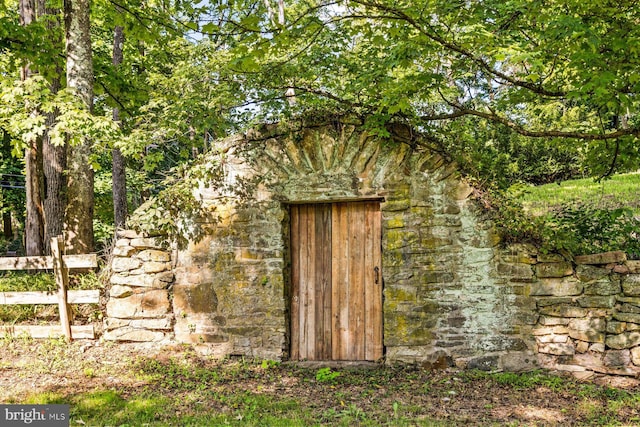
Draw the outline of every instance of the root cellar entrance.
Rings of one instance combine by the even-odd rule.
[[[291,318],[291,355],[293,360],[314,360],[375,361],[383,356],[381,244],[381,214],[379,201],[349,202],[290,205],[291,225],[291,279],[292,285]]]

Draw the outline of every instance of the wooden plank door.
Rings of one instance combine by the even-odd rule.
[[[379,202],[369,201],[327,204],[291,205],[292,294],[291,355],[293,360],[376,360],[382,357],[382,288],[380,239],[381,235],[380,223],[381,219]]]

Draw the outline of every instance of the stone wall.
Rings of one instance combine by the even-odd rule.
[[[173,266],[171,262],[171,251],[163,247],[157,239],[145,237],[130,231],[120,231],[112,255],[109,299],[106,308],[106,317],[104,323],[104,339],[118,341],[151,342],[167,341],[173,339],[173,314],[170,289],[174,279]]]
[[[494,228],[470,198],[473,189],[462,181],[455,168],[437,155],[406,140],[407,133],[395,138],[381,139],[353,125],[337,126],[324,125],[291,132],[270,128],[222,141],[217,145],[222,153],[209,159],[212,164],[224,163],[224,188],[242,188],[243,194],[209,188],[200,188],[197,195],[218,214],[217,221],[206,224],[209,234],[178,253],[174,290],[175,330],[178,341],[200,344],[214,354],[238,354],[279,359],[288,357],[289,298],[289,203],[379,199],[382,215],[382,276],[384,284],[384,343],[387,361],[419,363],[429,366],[448,364],[461,360],[481,363],[502,363],[506,352],[526,353],[528,347],[513,321],[519,309],[514,303],[520,290],[492,272],[498,241]]]
[[[158,246],[155,241],[128,233],[121,234],[114,252],[105,339],[147,341],[173,340],[192,344],[204,351],[218,356],[235,355],[272,359],[289,358],[290,282],[289,204],[379,199],[382,218],[383,339],[386,363],[415,363],[430,367],[452,366],[513,371],[543,367],[570,371],[583,378],[596,373],[635,375],[640,373],[640,269],[637,261],[626,261],[621,253],[603,254],[567,260],[558,254],[543,254],[523,244],[502,249],[493,224],[471,198],[473,191],[447,162],[422,146],[401,128],[392,138],[381,139],[352,124],[332,124],[284,131],[276,126],[221,141],[206,161],[221,171],[218,186],[196,188],[197,195],[215,218],[185,218],[184,227],[203,227],[208,232],[173,253]]]
[[[579,256],[570,261],[558,254],[541,254],[531,247],[519,245],[503,252],[497,268],[514,282],[522,284],[523,296],[532,309],[532,316],[521,325],[536,339],[534,348],[540,367],[571,372],[579,378],[588,378],[596,374],[636,376],[640,373],[640,261],[627,260],[624,253],[616,252]]]

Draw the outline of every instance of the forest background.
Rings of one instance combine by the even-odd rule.
[[[523,240],[570,253],[623,248],[632,257],[640,257],[637,208],[627,203],[606,206],[580,200],[533,216],[522,208],[521,195],[531,186],[587,177],[596,181],[640,168],[640,98],[640,10],[635,1],[555,0],[413,1],[369,0],[213,0],[196,3],[174,0],[3,0],[0,4],[0,160],[5,249],[32,255],[47,254],[50,237],[64,232],[71,252],[81,253],[105,247],[133,209],[146,203],[146,212],[130,219],[129,225],[175,232],[178,210],[196,209],[196,201],[189,199],[193,179],[211,178],[186,172],[198,156],[216,149],[215,140],[259,123],[348,116],[384,138],[388,123],[405,122],[422,135],[421,142],[459,165],[461,172],[481,190],[477,197],[494,215],[507,240]]]

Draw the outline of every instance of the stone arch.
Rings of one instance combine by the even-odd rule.
[[[472,188],[463,181],[454,166],[410,138],[408,128],[395,128],[389,138],[381,138],[352,123],[326,124],[291,127],[272,125],[223,141],[217,161],[224,164],[224,191],[203,189],[200,194],[213,206],[223,197],[228,200],[223,217],[204,240],[179,253],[176,271],[176,296],[194,286],[214,292],[218,303],[215,313],[194,312],[185,301],[178,299],[175,304],[177,336],[179,340],[208,343],[216,352],[268,357],[286,357],[288,348],[287,301],[288,266],[287,203],[353,200],[376,198],[382,199],[382,268],[384,279],[384,343],[388,360],[439,363],[450,358],[526,349],[527,345],[511,327],[514,309],[510,303],[515,298],[510,290],[498,291],[505,282],[493,273],[493,259],[498,241],[494,229],[470,199]],[[250,307],[249,316],[241,315],[245,307]],[[209,342],[207,337],[214,337],[220,342]],[[195,331],[185,325],[197,325]]]

